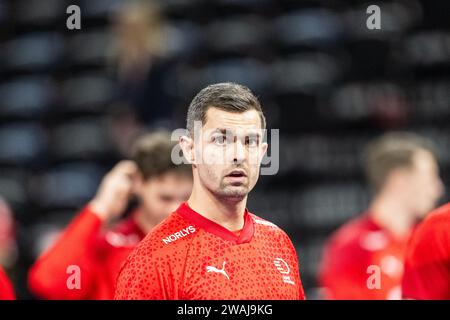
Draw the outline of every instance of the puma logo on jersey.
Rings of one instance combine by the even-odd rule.
[[[197,230],[192,226],[188,226],[188,227],[181,230],[161,240],[166,244],[168,244],[186,236],[195,232]]]
[[[212,266],[207,266],[206,268],[207,272],[213,272],[223,274],[229,281],[230,279],[226,272],[225,271],[225,267],[226,261],[224,261],[223,264],[222,269],[217,269],[216,267]]]

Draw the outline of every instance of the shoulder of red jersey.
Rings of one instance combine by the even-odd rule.
[[[174,212],[165,220],[151,232],[150,238],[154,241],[158,242],[163,247],[168,245],[183,244],[191,238],[190,236],[196,233],[198,230],[195,225],[176,212]]]
[[[258,223],[258,225],[274,229],[276,230],[277,229],[281,230],[277,225],[256,215],[252,213],[249,213],[252,218],[257,225]]]
[[[187,241],[192,238],[190,236],[194,234],[198,231],[196,227],[176,212],[175,211],[147,234],[137,247],[137,250],[144,250],[146,254],[154,254],[158,252],[165,252],[166,249],[185,245]]]
[[[432,211],[415,229],[410,239],[405,260],[405,270],[403,278],[402,288],[404,297],[418,299],[449,299],[449,293],[450,273],[448,267],[448,263],[450,256],[450,202]]]
[[[436,237],[439,235],[448,235],[450,241],[450,203],[448,203],[431,212],[427,216],[416,228],[413,234],[411,242],[413,243],[419,240],[419,238],[432,234],[432,236]]]
[[[119,248],[122,247],[126,247],[131,248],[136,246],[144,237],[143,231],[139,228],[134,220],[133,216],[131,216],[121,221],[111,228],[105,231],[101,236],[99,240],[100,245],[110,246]]]
[[[381,250],[387,246],[389,242],[389,238],[385,231],[381,229],[371,222],[369,218],[365,215],[363,215],[349,221],[339,228],[332,234],[328,243],[328,247],[332,246],[335,248],[353,248],[353,250],[360,250],[369,252]]]
[[[279,236],[289,241],[291,241],[289,236],[287,235],[285,231],[275,224],[256,215],[252,213],[249,213],[253,220],[256,226],[256,230],[263,230],[263,232],[273,233],[274,236]]]
[[[450,203],[447,203],[438,208],[434,210],[429,214],[427,216],[424,220],[424,222],[436,223],[437,224],[441,222],[450,222]]]

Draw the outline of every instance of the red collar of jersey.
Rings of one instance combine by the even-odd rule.
[[[372,216],[374,212],[368,211],[363,214],[362,218],[365,223],[369,229],[369,230],[374,231],[382,231],[390,240],[390,241],[403,243],[408,241],[409,237],[410,239],[411,232],[410,232],[405,236],[399,236],[395,235],[392,231],[387,228],[382,226],[376,221],[374,219]]]
[[[231,231],[225,228],[219,224],[213,221],[208,219],[195,211],[189,207],[188,203],[183,203],[177,210],[178,213],[187,220],[190,221],[199,227],[204,229],[206,231],[220,237],[225,240],[233,242],[236,244],[240,244],[250,242],[253,236],[254,232],[254,225],[253,220],[247,209],[245,209],[244,216],[244,225],[239,235],[237,235]]]

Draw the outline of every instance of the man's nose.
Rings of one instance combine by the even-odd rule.
[[[246,157],[246,152],[245,147],[242,143],[242,142],[238,140],[234,144],[233,162],[236,164],[239,164],[244,162]]]

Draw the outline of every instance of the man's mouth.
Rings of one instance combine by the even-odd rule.
[[[233,170],[232,172],[227,175],[226,176],[226,177],[239,178],[247,177],[247,176],[244,170]]]

